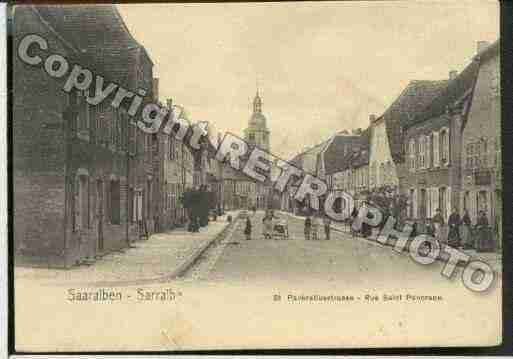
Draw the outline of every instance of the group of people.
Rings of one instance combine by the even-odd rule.
[[[309,215],[305,218],[304,229],[305,240],[320,240],[320,231],[321,225],[325,226],[324,227],[325,239],[330,241],[331,225],[331,221],[329,217],[325,216],[322,219],[322,223],[321,222],[321,217],[318,215],[311,216]]]
[[[217,211],[215,204],[215,199],[212,192],[209,192],[206,186],[202,185],[203,186],[196,186],[193,188],[188,188],[184,193],[181,200],[187,214],[187,230],[190,232],[199,232],[200,228],[208,225],[210,212],[212,210]],[[215,218],[217,216],[216,212]]]
[[[312,216],[308,215],[305,220],[304,227],[305,240],[320,240],[320,229],[322,224],[324,227],[325,239],[329,241],[331,230],[331,220],[327,216],[323,217],[321,224],[321,217],[317,215]],[[272,239],[273,230],[275,230],[275,220],[278,219],[273,210],[267,210],[262,220],[263,226],[263,235],[265,239]],[[251,240],[252,228],[252,222],[248,215],[245,222],[244,231],[247,240]],[[253,209],[253,213],[257,212]]]
[[[472,227],[472,220],[466,208],[461,217],[456,208],[453,209],[447,221],[447,227],[441,209],[438,208],[434,216],[422,222],[412,221],[412,231],[410,236],[414,237],[420,234],[427,234],[432,236],[441,242],[446,243],[450,246],[456,248],[462,247],[464,249],[478,249],[484,247],[493,247],[492,239],[490,233],[488,219],[484,210],[479,211],[475,227]],[[369,237],[373,228],[364,221],[362,221],[360,230],[356,233],[351,226],[352,235],[356,234],[365,237]],[[351,216],[351,223],[358,217],[359,210],[354,206]],[[380,229],[382,229],[390,213],[384,213]],[[363,202],[362,207],[367,206],[367,203]]]
[[[262,220],[263,226],[263,234],[265,239],[269,239],[272,237],[273,225],[273,220],[277,218],[275,215],[273,210],[267,210]],[[245,222],[244,233],[246,237],[246,240],[251,240],[252,228],[252,223],[248,215]],[[251,208],[254,216],[256,213],[256,207]]]
[[[455,248],[463,247],[463,249],[468,249],[475,248],[478,244],[474,242],[472,234],[472,222],[469,213],[465,209],[462,217],[454,207],[447,221],[448,232],[446,236],[443,229],[445,222],[440,210],[438,208],[434,217],[427,220],[426,228],[426,232],[443,242],[447,242],[448,245]],[[481,210],[478,215],[475,228],[477,230],[485,230],[489,228],[489,223],[485,211]],[[484,240],[491,240],[491,238],[484,238]],[[416,232],[416,224],[414,229]]]

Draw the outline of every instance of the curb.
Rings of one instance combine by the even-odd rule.
[[[227,224],[222,230],[211,239],[202,245],[186,260],[181,264],[170,274],[165,276],[167,280],[176,278],[182,276],[198,259],[215,241],[221,237],[235,224],[239,217],[240,213],[239,211],[232,220],[232,222]]]
[[[231,223],[229,223],[219,232],[196,249],[192,255],[191,255],[170,273],[162,276],[137,280],[117,281],[103,281],[87,283],[79,282],[62,284],[57,286],[64,286],[68,287],[72,285],[91,288],[100,287],[113,287],[130,286],[163,283],[168,282],[180,276],[189,269],[206,250],[213,243],[228,231],[236,222],[240,213],[237,213],[234,217]]]

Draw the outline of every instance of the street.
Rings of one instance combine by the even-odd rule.
[[[317,282],[342,282],[346,285],[368,285],[375,288],[377,283],[391,282],[406,285],[414,283],[418,285],[424,281],[431,283],[448,281],[440,275],[442,264],[436,263],[427,266],[418,264],[405,254],[396,253],[392,249],[361,238],[353,238],[349,235],[331,229],[331,240],[326,240],[323,226],[319,230],[319,240],[305,240],[303,232],[303,220],[279,213],[279,218],[288,218],[290,240],[263,239],[262,224],[263,212],[259,211],[255,216],[250,212],[250,218],[253,225],[252,240],[247,241],[243,233],[243,221],[241,220],[230,241],[239,243],[226,246],[206,280],[233,282],[246,281],[252,283],[275,281],[282,281],[289,284],[302,283],[306,280]]]
[[[480,343],[493,345],[500,331],[500,285],[486,293],[474,293],[463,287],[458,274],[451,281],[440,275],[442,263],[423,266],[412,261],[407,255],[395,253],[391,248],[333,231],[331,240],[326,242],[322,228],[319,241],[304,241],[302,220],[279,213],[280,217],[288,217],[291,240],[264,240],[262,234],[262,211],[253,216],[250,211],[253,228],[252,240],[246,241],[243,232],[243,220],[239,219],[217,243],[206,250],[183,277],[170,281],[131,285],[122,283],[118,286],[89,288],[70,284],[65,287],[60,279],[55,285],[44,285],[34,274],[16,279],[16,308],[24,308],[17,312],[17,333],[25,333],[18,342],[19,347],[43,350],[53,349],[47,344],[57,342],[63,350],[166,350],[232,348],[267,348],[290,347],[435,346],[442,341],[455,345],[464,345],[473,336],[476,326],[483,332]],[[68,299],[70,290],[81,291],[111,290],[121,294],[122,300],[110,302],[72,301]],[[141,300],[139,292],[179,292],[175,300]],[[303,296],[335,297],[343,299],[302,299]],[[296,325],[299,317],[310,330]],[[40,327],[53,327],[53,331],[42,333]],[[153,266],[149,263],[140,263],[141,269]],[[372,322],[361,323],[362,318],[373,318]],[[38,306],[28,305],[36,299]]]

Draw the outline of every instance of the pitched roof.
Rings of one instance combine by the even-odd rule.
[[[353,146],[353,151],[349,152],[342,160],[342,164],[339,172],[350,168],[358,168],[363,166],[368,165],[369,161],[370,154],[369,150],[370,146],[370,128],[366,128],[358,138],[356,142]]]
[[[408,128],[414,125],[433,118],[438,117],[446,113],[448,107],[453,105],[472,89],[475,83],[479,69],[479,65],[477,61],[472,61],[461,73],[452,80],[450,80],[448,84],[438,96],[433,99],[430,103],[417,113],[414,119],[403,127]]]
[[[339,134],[335,136],[326,149],[324,153],[324,164],[326,176],[332,174],[342,170],[344,163],[344,159],[346,154],[351,152],[346,152],[347,146],[351,147],[358,143],[358,145],[361,141],[360,136]]]
[[[115,5],[37,5],[33,6],[34,10],[66,41],[80,52],[80,59],[88,61],[88,65],[94,65],[94,71],[100,71],[103,76],[124,86],[129,87],[131,74],[128,64],[134,49],[140,49],[144,52],[147,52],[131,35]]]
[[[402,145],[402,128],[414,120],[414,114],[420,111],[444,90],[448,84],[448,80],[435,81],[419,80],[414,80],[409,83],[399,96],[389,107],[380,118],[386,122],[386,128],[391,151],[394,162],[400,162],[403,160]]]

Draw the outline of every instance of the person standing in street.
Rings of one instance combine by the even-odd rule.
[[[326,240],[330,240],[331,221],[331,220],[328,216],[324,216],[323,220],[324,228],[326,239]]]
[[[444,225],[444,220],[442,216],[441,211],[438,207],[436,213],[432,220],[435,229],[434,234],[435,238],[439,241],[442,242],[441,234],[442,230],[442,226]]]
[[[472,242],[470,230],[471,228],[471,220],[467,208],[466,210],[465,208],[463,217],[461,223],[460,230],[459,228],[461,241],[462,241],[463,249],[470,249],[473,247]]]
[[[262,221],[263,222],[264,230],[264,238],[267,239],[271,239],[272,237],[272,226],[273,228],[272,214],[268,211],[266,211],[266,213]]]
[[[305,220],[304,226],[304,230],[305,240],[310,240],[310,236],[311,228],[312,224],[311,219],[309,215],[308,214]]]
[[[251,240],[252,226],[252,224],[249,218],[247,216],[245,226],[244,233],[246,237],[246,240]]]
[[[461,222],[461,220],[460,216],[458,213],[456,208],[453,208],[453,210],[448,220],[449,231],[448,236],[448,244],[452,247],[457,249],[460,245],[459,226]]]

